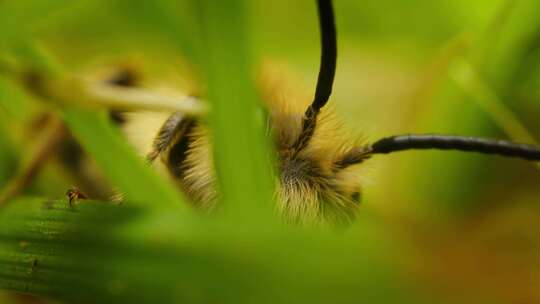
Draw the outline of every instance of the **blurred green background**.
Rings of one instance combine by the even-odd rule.
[[[540,134],[540,2],[533,0],[510,1],[338,0],[334,2],[338,30],[339,56],[332,106],[354,136],[375,140],[383,136],[404,133],[442,133],[510,139],[533,143]],[[394,284],[415,284],[408,292],[451,302],[534,303],[540,300],[540,167],[524,161],[464,153],[420,151],[373,157],[365,166],[364,198],[360,221],[355,231],[365,225],[377,227],[373,242],[386,242],[389,236],[399,244],[393,254],[404,252],[402,277],[396,276]],[[49,1],[42,0],[22,1],[0,0],[0,56],[6,60],[34,57],[26,51],[27,45],[37,45],[69,72],[94,75],[105,69],[128,63],[138,66],[149,83],[185,89],[205,78],[202,74],[220,70],[209,67],[198,69],[215,52],[206,48],[215,46],[216,51],[236,51],[234,46],[212,44],[199,38],[208,31],[218,33],[220,24],[193,13],[202,11],[196,2],[107,0]],[[309,97],[314,88],[320,54],[315,2],[305,0],[295,1],[276,0],[272,1],[245,1],[246,24],[222,23],[224,33],[232,33],[240,27],[245,31],[253,59],[252,72],[278,71],[288,86]],[[40,106],[5,76],[0,79],[0,186],[15,175],[18,162],[24,162],[29,144],[25,129]],[[74,182],[54,164],[48,164],[24,194],[59,199]],[[228,1],[214,8],[222,11],[226,21]],[[235,61],[238,54],[220,54],[220,58]],[[114,185],[121,178],[104,173]],[[226,130],[219,137],[221,141],[228,139]],[[219,77],[209,82],[221,83]],[[214,123],[221,125],[219,116]],[[234,35],[223,35],[234,40]]]

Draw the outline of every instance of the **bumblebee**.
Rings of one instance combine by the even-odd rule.
[[[371,143],[363,141],[351,141],[339,124],[339,120],[326,105],[331,95],[336,69],[337,47],[337,36],[331,0],[317,0],[322,52],[319,72],[314,98],[309,102],[293,102],[291,95],[284,99],[275,94],[275,88],[266,88],[262,106],[267,122],[267,133],[273,140],[277,170],[276,195],[276,210],[287,222],[301,225],[338,224],[351,222],[358,210],[361,199],[364,162],[376,155],[420,149],[454,150],[514,157],[532,161],[540,161],[540,148],[536,146],[483,138],[429,134],[411,134],[386,137]],[[121,72],[104,82],[76,85],[82,103],[103,104],[111,110],[111,119],[123,127],[129,137],[141,137],[140,132],[148,127],[148,121],[133,124],[129,116],[137,113],[127,114],[123,112],[126,107],[139,110],[172,111],[167,114],[152,113],[150,120],[158,122],[158,126],[143,149],[149,163],[162,165],[199,210],[210,211],[216,208],[220,197],[214,166],[211,130],[205,124],[203,117],[207,105],[197,96],[160,95],[139,87],[136,75],[130,70]],[[45,90],[45,83],[38,77],[25,77],[27,87],[37,95],[63,100],[62,90]]]
[[[272,137],[276,153],[278,177],[276,199],[276,211],[288,222],[298,224],[331,224],[352,222],[361,202],[361,187],[362,163],[374,155],[413,149],[457,150],[515,157],[536,161],[540,160],[540,149],[534,146],[481,138],[437,135],[403,135],[387,137],[370,144],[361,141],[352,143],[339,125],[339,121],[326,106],[331,94],[336,67],[337,43],[332,0],[317,0],[322,48],[320,68],[315,95],[311,104],[291,103],[292,99],[284,100],[267,91],[263,103],[268,123],[268,135]],[[213,163],[211,138],[210,132],[199,117],[177,111],[168,117],[157,132],[146,158],[151,163],[159,159],[173,178],[194,203],[197,208],[208,210],[215,208],[219,197]],[[198,98],[190,97],[197,102]]]

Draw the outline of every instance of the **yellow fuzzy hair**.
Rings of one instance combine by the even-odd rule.
[[[362,146],[361,142],[348,140],[349,136],[338,118],[330,107],[323,109],[318,117],[315,132],[307,147],[294,156],[290,152],[290,148],[299,136],[302,128],[302,119],[306,109],[311,101],[311,97],[306,94],[298,94],[298,89],[288,87],[284,77],[266,67],[261,89],[264,103],[269,113],[276,149],[278,154],[279,180],[277,184],[277,196],[276,211],[289,222],[300,224],[331,224],[349,222],[354,218],[359,204],[350,198],[353,193],[360,194],[361,188],[358,167],[353,167],[342,170],[336,167],[335,163],[348,151],[354,147]]]
[[[297,90],[287,88],[282,76],[274,77],[272,70],[265,69],[264,77],[259,80],[263,104],[267,110],[270,128],[269,133],[274,139],[277,156],[278,179],[276,183],[276,212],[288,222],[303,225],[347,223],[353,220],[359,205],[354,196],[360,193],[360,182],[358,166],[343,169],[336,166],[336,162],[350,149],[361,146],[358,142],[347,140],[348,137],[339,121],[330,109],[324,108],[319,116],[314,134],[308,145],[298,153],[291,153],[291,147],[301,132],[302,118],[311,98],[306,95],[298,97]],[[182,173],[174,178],[181,188],[192,200],[196,206],[203,210],[212,210],[218,200],[218,191],[214,170],[211,144],[208,130],[198,122],[188,134],[182,135],[188,137],[189,143],[185,152],[185,157],[177,171]],[[161,159],[167,166],[171,149],[167,149],[161,154]],[[145,154],[151,151],[147,143]],[[132,132],[136,130],[132,127],[128,127]],[[181,139],[176,139],[172,145]]]

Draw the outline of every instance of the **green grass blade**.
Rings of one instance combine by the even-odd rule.
[[[461,60],[455,64],[451,73],[454,80],[466,93],[473,97],[477,104],[484,111],[491,116],[494,121],[510,138],[514,140],[532,144],[538,143],[531,134],[505,105],[496,94],[481,78],[472,65],[465,61]]]
[[[288,303],[293,299],[298,299],[303,303],[378,303],[413,303],[405,293],[405,287],[397,284],[399,280],[396,259],[380,252],[391,252],[379,234],[376,241],[370,233],[356,233],[354,239],[346,236],[328,235],[309,236],[291,230],[261,234],[248,229],[239,230],[235,227],[225,228],[211,224],[204,229],[178,232],[183,223],[177,221],[150,235],[133,232],[141,228],[149,228],[143,210],[132,206],[120,206],[88,201],[71,208],[66,201],[50,201],[38,199],[22,198],[10,205],[0,213],[0,288],[76,303]]]
[[[197,12],[201,19],[203,40],[201,51],[201,58],[208,84],[208,96],[212,105],[211,120],[217,169],[225,207],[229,209],[242,210],[248,215],[251,211],[261,214],[270,214],[273,183],[267,145],[263,135],[263,127],[256,119],[257,98],[252,79],[251,56],[248,43],[244,11],[244,2],[239,0],[222,2],[204,0],[196,2]]]

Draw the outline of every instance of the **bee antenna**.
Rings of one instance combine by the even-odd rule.
[[[317,111],[319,111],[327,102],[332,92],[333,83],[336,69],[337,47],[337,37],[333,11],[332,0],[318,0],[318,8],[321,36],[321,44],[322,48],[320,66],[315,95],[314,99],[310,107]]]
[[[422,135],[410,134],[412,135],[402,135],[387,137],[379,140],[373,144],[368,150],[370,154],[385,154],[407,150],[424,149],[451,150],[470,152],[476,152],[486,154],[493,154],[524,159],[531,161],[540,161],[540,147],[533,145],[516,143],[502,140],[494,140],[485,138],[430,134]]]
[[[296,152],[302,150],[308,143],[314,133],[318,114],[321,108],[325,106],[332,92],[333,83],[336,69],[337,47],[337,37],[333,11],[332,0],[317,0],[321,42],[321,55],[320,66],[316,88],[314,99],[311,105],[307,108],[302,121],[302,130],[297,140],[293,146]]]

